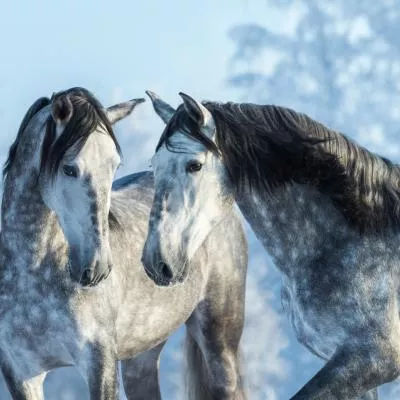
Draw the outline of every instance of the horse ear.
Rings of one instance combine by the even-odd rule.
[[[158,95],[151,91],[147,90],[146,93],[150,98],[152,102],[153,106],[154,109],[157,114],[164,122],[166,124],[168,123],[172,116],[175,113],[175,109],[167,103],[162,100]]]
[[[197,121],[200,127],[205,128],[206,131],[214,132],[215,127],[213,118],[211,112],[199,102],[194,99],[186,94],[182,92],[178,93],[182,98],[184,102],[185,109],[190,116],[196,121]]]
[[[112,125],[122,119],[128,116],[138,104],[145,102],[145,98],[140,98],[136,99],[133,99],[126,102],[120,103],[107,108],[106,110],[106,114],[111,124]]]
[[[53,96],[53,99],[51,105],[51,113],[52,117],[57,124],[58,125],[66,125],[71,118],[73,113],[73,106],[70,99],[69,99],[68,95],[61,95],[57,97]]]

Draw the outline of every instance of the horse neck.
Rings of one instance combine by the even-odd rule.
[[[2,269],[9,269],[36,270],[42,265],[45,259],[58,257],[59,258],[66,254],[66,242],[59,225],[56,216],[44,203],[39,190],[37,175],[33,170],[18,173],[18,168],[12,168],[6,179],[4,190],[2,206],[2,220],[1,243]]]
[[[291,269],[307,260],[311,262],[313,258],[318,257],[317,249],[321,251],[334,242],[338,243],[350,234],[344,219],[328,198],[309,186],[297,184],[293,184],[275,189],[271,194],[261,194],[255,191],[246,191],[242,194],[237,196],[236,201],[242,213],[265,248],[273,258],[276,265],[280,270],[288,275],[292,273]]]

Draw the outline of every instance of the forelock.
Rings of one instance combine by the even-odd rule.
[[[215,143],[206,135],[202,132],[198,122],[196,121],[188,114],[183,105],[180,105],[169,121],[164,130],[156,147],[156,153],[164,143],[167,149],[172,152],[185,152],[185,147],[180,145],[179,140],[174,141],[170,139],[178,132],[187,137],[199,143],[204,146],[206,150],[211,151],[217,155],[219,155],[219,151]]]
[[[83,88],[73,88],[66,91],[55,94],[52,100],[54,100],[61,96],[68,96],[73,108],[72,116],[66,125],[60,136],[56,138],[56,124],[51,115],[47,121],[45,137],[42,148],[40,172],[45,172],[54,177],[66,152],[73,147],[79,152],[87,140],[90,134],[101,127],[112,139],[120,156],[121,150],[113,131],[112,127],[100,102],[87,90]]]

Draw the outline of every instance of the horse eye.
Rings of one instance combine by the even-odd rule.
[[[188,173],[192,173],[200,171],[203,165],[200,162],[196,161],[190,161],[186,166],[186,170]]]
[[[68,165],[64,165],[63,167],[63,171],[65,175],[76,178],[78,175],[77,168],[73,166]]]

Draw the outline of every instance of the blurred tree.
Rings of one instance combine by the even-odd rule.
[[[400,148],[396,143],[388,149],[386,139],[399,131],[400,113],[400,35],[400,9],[394,0],[369,1],[343,0],[328,2],[321,0],[269,0],[268,4],[280,14],[279,25],[273,20],[265,25],[249,24],[235,26],[229,33],[237,48],[232,58],[230,83],[241,90],[247,100],[285,105],[304,112],[336,129],[353,136],[362,143],[391,157],[398,157]],[[285,18],[294,14],[296,18]]]

